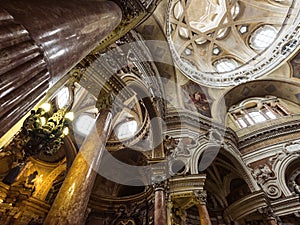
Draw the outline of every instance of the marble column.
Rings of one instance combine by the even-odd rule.
[[[200,220],[200,224],[203,225],[211,225],[211,222],[209,214],[206,206],[207,196],[205,189],[204,191],[196,192],[195,193],[196,199],[198,202],[198,208]]]
[[[169,199],[167,203],[167,225],[172,225],[172,213],[173,203],[171,198],[169,195]]]
[[[101,109],[97,118],[96,123],[91,132],[84,142],[72,165],[58,194],[44,222],[44,225],[80,225],[84,224],[85,213],[89,199],[100,164],[101,158],[105,145],[110,126],[112,115],[109,110]]]
[[[164,182],[160,182],[162,183],[158,183],[154,184],[155,199],[154,210],[154,225],[167,225],[167,217],[166,219],[167,212],[166,208],[165,191]]]
[[[270,217],[265,220],[267,220],[267,224],[270,225],[278,225],[277,221],[274,217]]]
[[[203,225],[211,225],[211,223],[210,219],[206,205],[207,204],[199,204],[198,207],[200,219],[200,224]]]
[[[275,216],[273,209],[270,207],[266,207],[264,208],[259,210],[259,211],[265,219],[268,225],[278,225],[276,218],[276,214]]]
[[[0,89],[0,138],[6,132],[35,105],[43,98],[48,88],[52,86],[92,50],[97,46],[99,42],[113,30],[120,22],[122,18],[121,8],[111,1],[90,1],[70,0],[66,1],[56,0],[0,0],[0,74],[1,78]]]

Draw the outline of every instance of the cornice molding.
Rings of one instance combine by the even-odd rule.
[[[140,204],[144,203],[146,201],[150,201],[153,197],[153,190],[152,188],[148,188],[145,192],[138,194],[130,196],[123,197],[107,196],[103,196],[97,195],[92,193],[92,194],[89,201],[89,207],[90,207],[98,211],[115,211],[119,209],[121,205]]]
[[[238,145],[240,150],[241,150],[257,143],[267,140],[274,139],[289,134],[296,133],[300,131],[300,119],[296,119],[286,122],[280,123],[259,129],[254,132],[248,134],[239,138],[239,143]],[[276,143],[275,139],[274,141],[274,143]]]
[[[258,191],[244,197],[230,205],[225,211],[224,214],[228,217],[232,219],[234,221],[236,221],[258,210],[263,208],[268,207],[269,204],[267,198],[264,193],[265,192],[259,191]]]

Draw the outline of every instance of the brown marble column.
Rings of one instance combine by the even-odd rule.
[[[167,220],[166,216],[167,214],[165,197],[164,182],[162,182],[160,183],[154,184],[155,197],[154,214],[154,225],[167,225]]]
[[[200,220],[200,224],[203,225],[211,225],[211,222],[209,214],[206,206],[207,196],[205,189],[204,191],[196,192],[195,193],[197,201],[199,202],[198,207]]]
[[[265,219],[268,225],[278,225],[276,218],[276,214],[275,216],[273,209],[269,206],[270,207],[266,207],[259,210],[259,211]]]
[[[107,136],[110,126],[112,115],[109,110],[100,110],[96,123],[88,137],[87,137],[75,159],[59,192],[44,222],[44,225],[80,225],[84,224],[85,212],[94,183],[100,163]]]
[[[205,204],[199,204],[198,207],[200,219],[200,224],[203,225],[211,225],[211,223],[207,208]]]
[[[7,131],[35,105],[42,99],[48,88],[52,86],[92,50],[97,46],[99,42],[115,28],[120,22],[122,18],[122,13],[120,8],[114,3],[110,1],[90,1],[70,0],[66,1],[56,0],[0,0],[0,74],[1,78],[0,82],[0,138]]]
[[[267,220],[267,224],[270,225],[278,225],[277,220],[275,218],[271,217],[270,217],[265,220]]]

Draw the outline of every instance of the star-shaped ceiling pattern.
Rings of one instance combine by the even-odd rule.
[[[167,35],[173,57],[177,65],[184,74],[191,79],[197,82],[208,86],[221,87],[238,84],[261,76],[275,68],[289,56],[298,47],[300,17],[296,15],[300,10],[299,1],[285,0],[202,0],[171,0],[168,8],[167,31]]]

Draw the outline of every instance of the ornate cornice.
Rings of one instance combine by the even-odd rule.
[[[99,110],[102,109],[110,109],[112,106],[114,101],[114,97],[113,97],[112,93],[108,93],[106,92],[102,89],[101,89],[97,99],[96,106]]]
[[[146,201],[150,201],[153,197],[153,190],[152,188],[148,188],[145,192],[138,194],[130,196],[122,197],[106,196],[102,196],[94,194],[91,195],[89,202],[89,207],[90,207],[98,211],[105,211],[118,210],[121,205],[136,204],[141,204]]]
[[[239,138],[239,149],[241,150],[257,143],[264,142],[262,141],[268,140],[289,134],[296,133],[300,131],[300,119],[296,119],[290,121],[279,123],[259,129],[255,130],[255,132],[252,132]]]
[[[214,133],[219,133],[222,137],[224,134],[223,140],[237,147],[238,142],[238,138],[236,134],[232,129],[225,126],[219,123],[214,122],[205,117],[204,117],[199,114],[192,113],[183,109],[177,109],[169,110],[166,119],[167,125],[169,131],[173,130],[177,130],[177,129],[194,131],[198,133],[198,136],[204,135],[208,135],[208,138],[212,140],[215,139]]]
[[[296,196],[291,196],[281,199],[276,200],[271,202],[271,206],[276,216],[283,216],[293,214],[293,213],[298,215],[299,217],[300,207],[299,196],[295,195]]]
[[[258,191],[248,195],[235,202],[229,206],[228,207],[224,212],[225,216],[230,218],[234,221],[236,221],[260,209],[267,207],[269,204],[267,199],[265,195],[262,191]]]
[[[203,191],[205,182],[206,176],[205,174],[194,174],[196,175],[191,175],[183,176],[173,177],[169,179],[168,190],[169,195],[173,198],[195,197],[195,192],[200,193]]]

